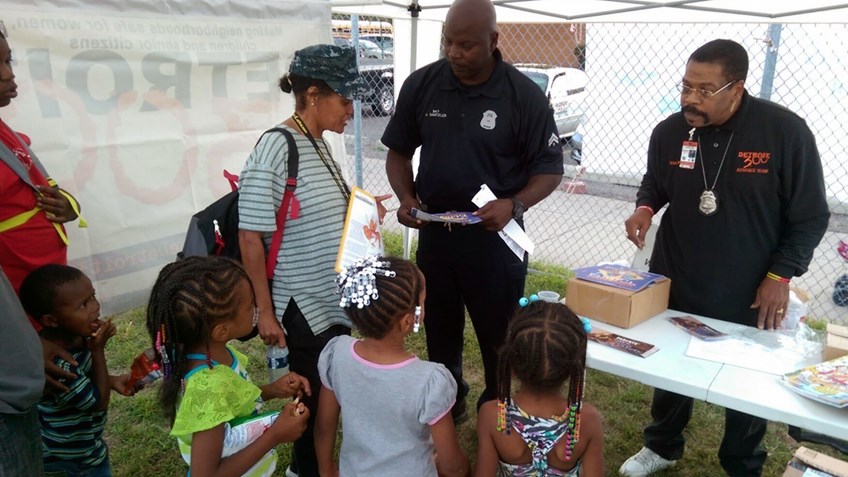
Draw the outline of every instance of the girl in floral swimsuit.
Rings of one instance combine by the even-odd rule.
[[[522,299],[522,306],[510,324],[505,342],[499,357],[499,381],[498,400],[483,403],[478,415],[478,447],[475,477],[509,476],[572,476],[591,477],[604,475],[603,452],[603,433],[600,414],[594,407],[582,401],[584,385],[588,323],[580,319],[566,305]],[[521,387],[512,395],[510,390],[511,378],[516,378]]]

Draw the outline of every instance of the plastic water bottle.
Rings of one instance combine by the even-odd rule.
[[[268,346],[266,355],[269,372],[269,382],[275,381],[289,372],[289,352],[287,347],[281,347],[274,345]]]

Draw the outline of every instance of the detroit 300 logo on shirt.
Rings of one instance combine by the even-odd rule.
[[[740,151],[738,154],[738,158],[741,166],[736,169],[736,173],[746,173],[769,174],[769,168],[768,164],[772,156],[771,152],[760,152]]]

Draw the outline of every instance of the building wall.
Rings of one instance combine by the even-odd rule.
[[[578,46],[585,45],[585,24],[579,23],[499,23],[499,47],[506,61],[510,63],[540,63],[577,68],[581,67],[581,61],[582,55]]]

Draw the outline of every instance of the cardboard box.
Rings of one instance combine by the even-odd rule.
[[[577,314],[622,328],[629,328],[667,310],[671,279],[663,278],[643,289],[636,292],[595,283],[573,277],[568,283],[566,293],[566,304]]]
[[[791,459],[782,477],[802,477],[805,473],[806,469],[811,468],[822,472],[826,475],[837,477],[848,477],[848,462],[843,461],[820,453],[802,446],[797,449],[792,460]]]
[[[823,355],[824,362],[830,360],[843,356],[848,355],[848,327],[832,324],[827,324],[827,333]]]

